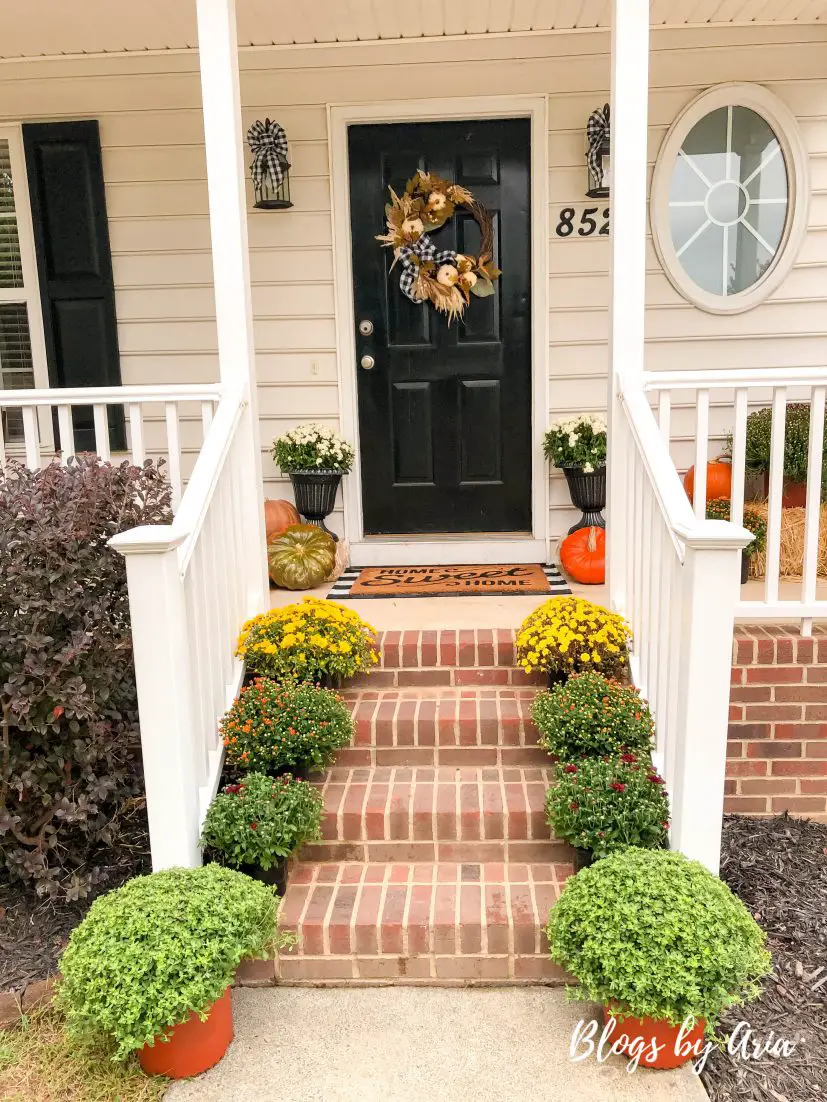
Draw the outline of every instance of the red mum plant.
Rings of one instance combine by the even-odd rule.
[[[642,768],[636,756],[629,754],[607,759],[584,759],[575,767],[558,767],[556,783],[548,792],[546,802],[547,820],[557,837],[580,849],[590,850],[597,859],[629,846],[648,848],[666,848],[669,822],[669,803],[663,780],[650,767]]]

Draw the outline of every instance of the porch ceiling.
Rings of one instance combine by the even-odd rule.
[[[240,46],[280,46],[486,34],[519,34],[608,28],[612,0],[409,0],[237,0],[238,36]],[[52,0],[29,0],[23,5],[0,5],[0,59],[59,55],[181,50],[197,47],[194,0],[144,0],[139,4],[108,0],[74,0],[69,4]],[[777,23],[827,24],[827,0],[652,0],[652,26]]]

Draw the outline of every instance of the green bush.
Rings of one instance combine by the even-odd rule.
[[[556,783],[547,793],[546,806],[548,822],[557,837],[573,846],[591,851],[598,858],[627,847],[662,848],[666,847],[669,822],[669,803],[663,780],[648,761],[629,753],[613,759],[588,759],[558,767]]]
[[[228,763],[241,769],[269,773],[292,767],[323,768],[330,764],[337,749],[348,745],[353,733],[353,720],[341,697],[335,692],[306,683],[280,685],[266,678],[259,678],[243,689],[220,723]]]
[[[790,403],[786,406],[784,456],[784,477],[793,482],[805,482],[807,477],[810,411],[810,403]],[[770,471],[772,408],[765,408],[749,414],[746,425],[746,465],[748,469]],[[824,424],[824,452],[822,462],[822,498],[827,492],[827,415]],[[725,451],[728,456],[732,454],[733,439],[731,434],[727,440]]]
[[[710,1029],[725,1009],[760,995],[760,979],[770,971],[771,959],[765,947],[766,937],[741,901],[702,865],[676,852],[631,848],[597,862],[570,879],[549,917],[547,932],[552,958],[576,977],[578,984],[570,996],[612,1005],[622,1014],[668,1020],[674,1025],[691,1016],[705,1019]]]
[[[280,858],[287,858],[304,843],[320,837],[323,803],[320,793],[311,785],[288,774],[273,778],[260,773],[250,772],[240,783],[228,785],[214,799],[207,812],[200,844],[224,856],[226,863],[232,866],[255,864],[266,870],[274,866]]]
[[[235,871],[212,864],[196,869],[171,869],[135,879],[95,901],[81,924],[73,931],[60,962],[59,1006],[66,1012],[69,1031],[81,1038],[106,1037],[114,1042],[116,1058],[122,1059],[196,1012],[202,1016],[230,984],[241,959],[251,956],[265,956],[280,944],[276,921],[276,899],[271,889]]]
[[[648,707],[635,688],[608,679],[593,670],[573,676],[566,682],[536,695],[532,708],[532,718],[540,733],[538,744],[558,761],[569,762],[585,757],[617,756],[625,752],[648,752],[652,746],[654,723]]]

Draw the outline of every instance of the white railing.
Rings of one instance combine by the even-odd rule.
[[[827,368],[647,372],[643,386],[657,404],[660,432],[673,463],[681,470],[695,464],[694,510],[697,517],[703,516],[706,497],[706,463],[722,452],[728,437],[732,436],[732,471],[731,520],[741,524],[745,502],[760,501],[759,510],[767,514],[767,537],[763,583],[752,581],[739,599],[736,617],[743,621],[771,620],[800,623],[803,635],[811,633],[813,618],[827,618],[827,578],[819,574],[819,524],[827,524],[827,514],[821,502],[825,401],[827,390]],[[809,427],[805,511],[792,522],[784,512],[785,485],[784,466],[786,407],[790,402],[809,404]],[[756,481],[747,468],[747,416],[762,407],[772,409],[769,473]],[[800,527],[797,535],[787,534],[800,547],[801,557],[781,575],[782,528],[791,522]]]
[[[76,451],[75,412],[78,407],[91,408],[95,453],[105,461],[130,460],[140,466],[146,458],[165,459],[175,509],[181,500],[184,485],[209,429],[220,394],[219,384],[181,385],[29,390],[0,390],[0,465],[11,457],[36,469],[58,457],[64,462]],[[124,423],[113,432],[109,417],[112,410]],[[113,447],[112,442],[123,431],[125,448]]]
[[[631,663],[633,680],[650,704],[657,726],[655,761],[667,781],[672,801],[672,845],[717,872],[720,853],[732,640],[741,551],[750,534],[729,522],[695,518],[643,389],[634,385],[619,389],[609,461],[623,469],[622,491],[610,500],[610,595],[612,606],[630,621],[634,637]]]
[[[242,664],[235,654],[237,636],[245,619],[263,609],[263,542],[259,546],[259,481],[250,477],[250,456],[257,439],[248,404],[237,394],[225,394],[221,399],[172,525],[139,527],[112,538],[111,546],[126,557],[151,849],[154,868],[201,863],[198,838],[205,811],[217,788],[223,755],[217,722],[235,697],[241,682]]]

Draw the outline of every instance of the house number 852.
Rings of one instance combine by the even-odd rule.
[[[574,236],[583,237],[590,237],[596,233],[600,236],[609,236],[610,228],[610,211],[608,207],[601,211],[601,207],[586,207],[579,212],[579,219],[577,209],[573,207],[564,207],[559,212],[559,220],[555,229],[555,236],[562,238],[566,238]]]

